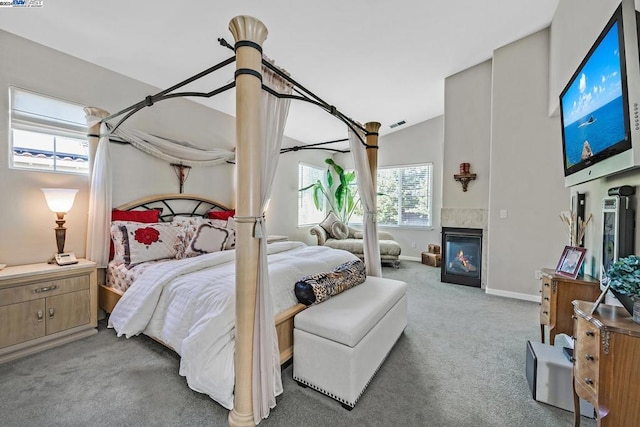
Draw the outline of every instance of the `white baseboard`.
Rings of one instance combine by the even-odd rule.
[[[495,289],[487,288],[484,291],[488,294],[505,297],[510,298],[523,300],[540,303],[541,301],[541,296],[514,292]]]
[[[399,258],[400,260],[415,261],[421,262],[421,258],[417,257],[413,257],[400,255]]]

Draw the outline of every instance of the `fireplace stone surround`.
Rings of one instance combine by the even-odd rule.
[[[486,279],[488,270],[487,263],[488,220],[488,209],[464,208],[441,208],[441,226],[444,227],[471,228],[482,229],[483,233],[481,254],[482,258],[481,277],[481,287],[483,290],[486,286]]]

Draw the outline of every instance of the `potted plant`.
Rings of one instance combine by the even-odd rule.
[[[640,256],[635,255],[631,255],[626,257],[620,258],[610,267],[606,274],[609,281],[610,290],[628,311],[633,315],[633,310],[634,302],[640,301]]]
[[[347,172],[330,158],[324,159],[328,166],[326,176],[326,187],[323,182],[319,180],[309,186],[299,189],[299,191],[313,190],[313,198],[316,209],[321,210],[320,202],[321,196],[326,199],[331,209],[340,219],[343,223],[347,224],[359,200],[356,199],[355,172],[351,171]]]

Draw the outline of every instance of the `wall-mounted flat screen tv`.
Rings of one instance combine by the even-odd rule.
[[[625,46],[625,34],[630,34],[635,44],[633,51],[637,55],[637,33],[634,13],[631,21],[623,21],[623,9],[621,4],[611,18],[561,94],[560,99],[564,163],[565,185],[569,186],[615,173],[633,166],[632,142],[627,64],[628,45]],[[622,27],[633,23],[633,33],[626,33]],[[638,66],[634,63],[633,74],[637,74]],[[616,158],[627,151],[626,155]]]

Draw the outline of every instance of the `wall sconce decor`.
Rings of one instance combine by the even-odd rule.
[[[76,194],[79,190],[75,189],[48,188],[42,188],[46,200],[49,208],[53,212],[58,216],[56,222],[58,226],[54,229],[55,232],[58,254],[51,262],[56,262],[61,263],[58,260],[60,254],[63,254],[66,236],[66,232],[64,215],[69,212],[73,205]]]
[[[454,175],[454,179],[462,184],[462,188],[463,192],[467,192],[468,183],[471,181],[476,179],[477,175],[470,173],[470,163],[460,163],[459,169],[459,173]]]

